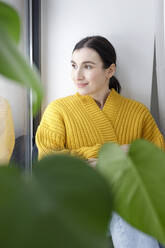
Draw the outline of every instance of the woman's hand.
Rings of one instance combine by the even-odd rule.
[[[88,162],[90,166],[94,168],[96,166],[97,160],[96,158],[91,158],[86,161]]]
[[[130,144],[129,146],[129,144],[125,144],[120,146],[123,151],[127,153],[129,149]]]
[[[91,158],[87,160],[87,161],[91,167],[95,168],[97,163],[97,160],[99,159],[95,158]],[[127,153],[129,149],[130,144],[129,146],[129,144],[125,144],[120,146],[123,151]]]

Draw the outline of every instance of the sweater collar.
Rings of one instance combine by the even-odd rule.
[[[109,111],[115,110],[115,112],[117,111],[119,107],[121,102],[122,96],[113,89],[112,88],[108,96],[102,109],[99,108],[99,107],[93,98],[89,95],[81,95],[80,93],[76,92],[76,95],[85,105],[92,104],[92,103],[96,105],[96,108],[100,109],[99,110],[104,112]]]
[[[122,97],[114,90],[112,89],[109,94],[104,105],[103,109],[100,109],[96,102],[95,101],[91,96],[87,95],[82,95],[77,92],[75,95],[78,98],[85,108],[91,119],[95,122],[96,128],[101,135],[102,135],[104,143],[105,142],[111,141],[113,142],[117,142],[116,135],[114,131],[113,124],[116,118],[121,100]]]

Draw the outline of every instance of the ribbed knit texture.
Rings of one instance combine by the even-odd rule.
[[[13,151],[15,140],[14,130],[14,126],[12,116],[11,109],[7,100],[1,97],[0,98],[0,164],[6,164],[8,163]]]
[[[114,142],[121,145],[130,143],[139,138],[143,138],[155,144],[161,148],[165,149],[164,139],[149,111],[144,105],[136,101],[124,97],[118,94],[116,91],[112,89],[106,100],[106,101],[102,110],[100,109],[93,98],[88,95],[81,95],[77,93],[74,95],[58,99],[49,104],[44,113],[36,135],[36,142],[39,152],[39,159],[44,156],[50,153],[68,153],[82,157],[86,159],[93,158],[97,158],[100,147],[105,143],[110,142]]]

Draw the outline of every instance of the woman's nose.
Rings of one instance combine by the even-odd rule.
[[[84,76],[82,70],[81,69],[77,69],[76,72],[76,79],[79,80],[83,79]]]

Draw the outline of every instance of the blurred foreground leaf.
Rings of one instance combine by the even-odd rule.
[[[65,248],[109,248],[109,241],[106,234],[112,210],[109,189],[105,179],[95,170],[91,168],[83,161],[73,157],[58,155],[45,158],[35,165],[32,177],[23,175],[15,168],[0,167],[0,212],[1,228],[0,235],[1,247],[6,248],[12,247],[17,248],[21,247],[28,248],[56,247]]]
[[[32,69],[30,65],[21,54],[17,47],[16,42],[19,38],[19,30],[20,28],[19,19],[14,9],[7,5],[1,2],[0,5],[0,16],[0,74],[28,88],[31,88],[33,92],[33,112],[35,115],[41,103],[43,95],[43,91],[39,75],[35,68]],[[3,12],[4,9],[4,14]]]
[[[20,19],[18,14],[16,10],[9,5],[1,1],[0,4],[0,30],[6,31],[10,37],[11,38],[17,43],[19,42],[20,38]]]
[[[127,221],[135,227],[152,236],[161,242],[165,244],[165,209],[164,211],[165,201],[165,153],[154,145],[144,140],[136,140],[131,146],[128,155],[125,154],[118,145],[109,143],[103,146],[100,152],[98,167],[99,171],[104,175],[108,182],[113,193],[114,206],[114,210]]]

